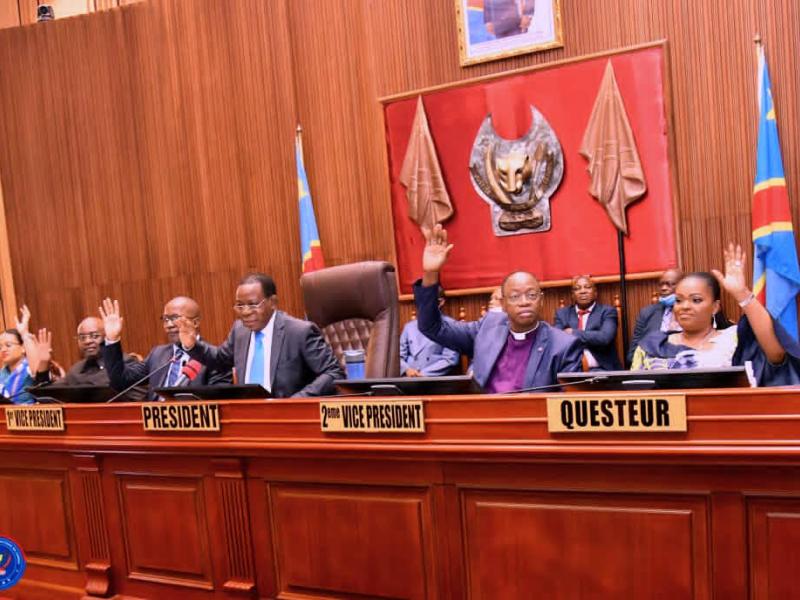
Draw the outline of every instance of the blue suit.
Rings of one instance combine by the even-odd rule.
[[[572,328],[572,334],[582,342],[587,350],[591,351],[601,370],[618,370],[623,369],[615,346],[618,318],[616,309],[610,306],[596,303],[590,314],[588,315],[585,330],[578,330],[578,317],[575,305],[561,308],[556,312],[555,327],[562,330],[568,328]]]
[[[414,285],[414,292],[419,330],[429,338],[444,346],[473,357],[473,376],[482,387],[486,386],[493,369],[505,346],[509,335],[508,318],[505,312],[488,312],[480,321],[462,322],[444,320],[438,307],[437,286],[422,286],[418,280]],[[578,339],[541,321],[537,338],[526,367],[523,388],[543,386],[557,384],[557,373],[580,371],[583,347]]]
[[[400,339],[400,370],[403,375],[409,367],[418,370],[424,376],[439,376],[448,375],[459,362],[460,358],[459,353],[444,347],[423,335],[419,330],[417,321],[410,321],[403,329]],[[442,317],[446,320],[453,320],[448,317]]]

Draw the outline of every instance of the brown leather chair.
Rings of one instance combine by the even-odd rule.
[[[328,268],[302,275],[300,281],[305,303],[307,318],[318,325],[339,359],[343,362],[343,350],[366,349],[365,373],[367,378],[399,376],[399,312],[397,287],[394,266],[386,262],[367,261]]]

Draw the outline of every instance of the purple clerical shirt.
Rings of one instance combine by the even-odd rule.
[[[486,384],[486,391],[490,393],[501,393],[523,389],[526,368],[528,364],[530,355],[537,336],[539,327],[538,326],[533,330],[526,333],[523,339],[517,339],[513,333],[509,331],[506,343],[493,368]]]

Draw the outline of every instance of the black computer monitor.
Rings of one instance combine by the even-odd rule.
[[[559,373],[557,377],[567,391],[578,391],[582,392],[611,390],[615,391],[626,390],[718,388],[750,387],[744,366],[731,367],[636,371],[599,371]]]
[[[185,387],[164,387],[155,389],[153,393],[166,398],[180,400],[232,400],[263,399],[270,398],[271,394],[262,386],[258,384],[228,385],[209,385]]]
[[[368,379],[347,379],[335,380],[334,383],[340,395],[364,395],[385,396],[389,395],[404,396],[422,396],[476,394],[484,393],[482,389],[472,376],[465,375],[457,376],[376,378]]]
[[[108,386],[88,385],[51,385],[29,390],[32,396],[33,395],[38,403],[102,403],[107,401],[117,394],[115,390]]]

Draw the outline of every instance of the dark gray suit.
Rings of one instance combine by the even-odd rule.
[[[660,303],[650,304],[641,309],[637,317],[632,338],[629,349],[627,351],[627,359],[629,365],[632,361],[634,352],[640,341],[646,336],[651,333],[660,331],[665,311],[667,307]]]
[[[312,323],[294,318],[281,311],[276,311],[271,349],[270,370],[271,393],[273,397],[308,396],[328,395],[334,391],[333,380],[344,378],[344,373],[331,348],[324,339],[319,329]],[[191,357],[212,368],[221,370],[235,368],[240,381],[244,384],[251,331],[236,320],[224,344],[216,347],[201,340],[188,352]]]
[[[168,363],[174,354],[174,344],[165,344],[154,347],[143,362],[124,362],[121,342],[104,345],[103,358],[108,375],[111,387],[119,392],[150,373],[154,373],[147,379],[148,385],[147,400],[156,400],[155,388],[164,387],[169,367],[164,365]],[[207,385],[221,383],[231,383],[230,370],[226,372],[211,371],[204,366],[196,378],[189,382],[189,386]]]

